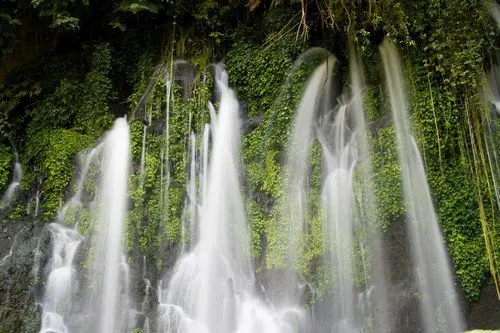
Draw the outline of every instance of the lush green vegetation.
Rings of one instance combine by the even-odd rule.
[[[478,300],[481,285],[490,275],[500,279],[500,227],[493,185],[499,175],[492,175],[487,146],[500,145],[500,138],[485,132],[483,124],[490,108],[484,101],[485,73],[495,56],[499,31],[488,15],[489,2],[480,0],[382,0],[378,1],[232,0],[176,0],[70,1],[9,1],[0,11],[0,130],[3,140],[0,150],[0,188],[5,189],[9,181],[13,155],[8,138],[18,148],[25,173],[22,188],[25,194],[11,211],[11,218],[24,219],[26,200],[40,190],[44,221],[51,221],[61,201],[70,193],[76,154],[83,149],[93,146],[119,115],[131,118],[133,163],[126,242],[128,251],[144,254],[160,268],[166,251],[173,251],[180,241],[188,163],[187,149],[190,131],[200,133],[208,118],[206,104],[211,94],[212,83],[206,65],[223,59],[246,118],[261,118],[260,123],[243,137],[243,161],[246,168],[245,192],[252,233],[252,252],[259,270],[283,268],[285,249],[281,235],[280,203],[285,197],[282,164],[291,122],[305,82],[322,52],[298,58],[308,47],[323,47],[338,56],[340,84],[347,88],[348,40],[353,40],[359,46],[366,74],[365,109],[371,125],[370,133],[377,206],[376,219],[383,230],[404,214],[393,127],[376,127],[377,119],[389,113],[383,82],[383,72],[377,47],[384,36],[393,39],[401,48],[406,68],[407,88],[414,124],[440,221],[463,292],[469,301]],[[321,213],[311,214],[309,233],[305,235],[296,266],[303,278],[311,281],[319,295],[326,290],[326,268],[318,264],[323,254]],[[173,59],[185,59],[195,65],[196,77],[192,94],[184,100],[180,85],[174,85],[170,113],[166,115],[165,73],[172,69]],[[310,203],[320,211],[320,152],[316,144],[312,150]],[[156,126],[148,126],[144,175],[137,167],[141,160],[143,125],[150,115]],[[167,193],[162,193],[162,182],[170,181]],[[168,161],[169,170],[161,170],[162,161]],[[205,84],[199,78],[202,74],[208,78]],[[167,116],[169,139],[165,136]]]

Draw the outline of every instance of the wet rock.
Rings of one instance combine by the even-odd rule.
[[[470,329],[500,329],[500,300],[498,299],[494,282],[490,279],[484,283],[482,287],[479,301],[470,304],[467,317],[467,327]]]
[[[2,256],[0,268],[0,311],[0,332],[38,332],[40,328],[40,310],[37,304],[41,296],[42,285],[40,277],[47,261],[47,255],[50,244],[50,237],[44,231],[44,227],[33,222],[26,222],[3,220],[0,225],[0,252]]]

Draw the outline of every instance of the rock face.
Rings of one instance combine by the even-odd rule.
[[[40,312],[37,306],[42,286],[38,278],[41,274],[47,260],[42,253],[49,253],[50,237],[43,227],[33,222],[24,222],[4,220],[0,224],[0,260],[0,332],[38,332],[40,325]]]
[[[500,329],[500,301],[497,295],[494,283],[491,279],[483,284],[479,301],[471,304],[469,306],[467,318],[468,329]]]
[[[419,306],[418,293],[418,285],[413,276],[413,270],[411,266],[410,240],[407,234],[406,222],[403,217],[392,222],[386,231],[382,234],[379,245],[374,247],[379,251],[381,257],[385,259],[385,267],[374,267],[374,274],[380,276],[386,276],[387,284],[387,293],[388,309],[386,309],[389,319],[389,328],[394,332],[398,332],[415,333],[422,332]]]

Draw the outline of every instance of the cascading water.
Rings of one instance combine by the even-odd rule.
[[[147,130],[147,126],[145,125],[144,124],[143,129],[142,145],[141,152],[140,171],[139,170],[140,185],[141,189],[143,187],[145,174],[144,175],[145,169],[146,150]]]
[[[380,232],[376,227],[370,152],[362,104],[363,77],[360,60],[353,55],[350,65],[351,92],[334,108],[333,94],[334,70],[337,60],[323,49],[323,61],[313,72],[303,93],[288,142],[283,179],[284,197],[277,205],[278,240],[282,246],[285,270],[277,269],[277,276],[267,275],[273,267],[259,277],[266,286],[258,290],[251,258],[249,233],[240,186],[240,108],[234,93],[228,86],[227,74],[218,68],[216,75],[219,103],[208,104],[212,124],[205,124],[202,132],[191,132],[196,115],[190,109],[188,130],[182,133],[186,138],[184,204],[180,222],[181,250],[178,260],[165,277],[166,289],[160,280],[157,293],[150,286],[158,282],[155,270],[145,267],[152,259],[145,254],[142,280],[134,274],[133,257],[122,252],[129,172],[130,136],[127,121],[119,118],[101,144],[84,155],[74,196],[59,209],[58,222],[49,226],[54,248],[43,303],[42,333],[128,332],[140,326],[146,332],[185,333],[286,333],[309,332],[350,333],[393,331],[386,294],[385,277],[372,267],[384,263],[376,248]],[[399,64],[394,46],[385,42],[381,48],[398,136],[399,149],[417,279],[420,283],[421,308],[426,332],[459,332],[462,326],[450,273],[419,152],[411,136]],[[329,274],[326,278],[332,285],[321,305],[314,304],[310,319],[304,307],[303,291],[297,269],[311,214],[323,216],[325,256],[319,259]],[[166,225],[170,180],[178,176],[170,166],[175,145],[170,146],[170,104],[173,97],[171,77],[166,76],[166,122],[159,162],[159,211]],[[311,211],[310,154],[316,138],[323,150],[323,184],[313,190],[321,190],[324,213]],[[140,155],[139,184],[141,189],[150,186],[145,178],[155,141],[148,141],[147,130],[155,131],[150,112],[149,125],[142,128],[142,150]],[[90,237],[84,239],[78,232],[79,215],[91,215]],[[97,182],[95,194],[85,193],[87,176],[93,168],[99,170],[92,180]],[[77,210],[75,228],[65,227],[69,220]],[[152,316],[156,297],[158,295],[158,318]],[[325,318],[314,318],[316,311],[330,314]],[[93,261],[90,266],[79,270],[83,260]],[[321,122],[315,138],[314,125],[317,118]],[[357,284],[357,274],[363,274],[363,285]],[[79,257],[79,250],[87,250],[85,259]],[[133,298],[137,298],[137,307],[131,306]]]
[[[354,332],[357,328],[355,316],[356,311],[353,284],[354,278],[353,274],[354,260],[353,256],[354,246],[354,229],[353,194],[352,190],[353,184],[353,173],[357,158],[356,153],[355,136],[347,126],[346,116],[347,104],[339,107],[335,121],[331,127],[324,130],[330,132],[332,140],[326,140],[327,136],[320,132],[319,139],[324,151],[324,166],[325,181],[323,187],[323,198],[326,211],[325,236],[330,247],[331,263],[333,274],[333,287],[336,292],[334,299],[334,311],[338,316],[332,327],[332,332]]]
[[[193,234],[196,217],[196,213],[198,204],[196,186],[196,168],[197,164],[196,159],[196,137],[194,133],[190,133],[189,139],[188,152],[190,156],[188,180],[186,187],[186,197],[184,203],[184,211],[182,220],[181,233],[182,249],[184,251],[193,244]]]
[[[122,236],[126,210],[128,171],[130,148],[129,127],[125,119],[117,119],[113,128],[106,136],[103,147],[103,162],[102,189],[99,198],[99,219],[97,230],[96,250],[93,265],[92,280],[95,284],[93,305],[97,310],[98,321],[97,332],[107,333],[116,331],[119,323],[123,323],[124,319],[119,311],[121,309],[120,290],[123,280],[121,253],[122,245]]]
[[[412,130],[409,122],[408,107],[403,89],[404,83],[401,64],[396,47],[392,42],[385,39],[380,48],[396,131],[399,158],[402,168],[402,180],[408,220],[408,229],[411,240],[411,248],[416,278],[419,284],[419,294],[421,311],[425,332],[441,332],[454,333],[463,331],[463,325],[449,263],[438,223],[425,173],[421,156],[412,134]]]
[[[73,261],[77,250],[83,238],[76,230],[64,226],[66,215],[69,209],[79,209],[82,205],[82,196],[84,184],[90,166],[99,151],[98,147],[83,154],[79,179],[78,180],[75,194],[58,212],[58,223],[51,223],[48,228],[51,233],[53,246],[50,272],[48,276],[43,301],[43,309],[41,329],[41,333],[57,332],[60,333],[69,333],[70,329],[68,323],[74,309],[73,300],[76,284],[76,273]]]
[[[201,332],[225,333],[234,332],[290,332],[303,331],[300,326],[304,316],[301,310],[290,308],[279,311],[273,310],[267,306],[255,296],[253,271],[249,258],[249,242],[240,189],[238,167],[238,155],[240,135],[239,106],[233,91],[228,88],[226,72],[222,72],[217,77],[217,86],[220,92],[220,103],[219,112],[214,123],[213,144],[206,193],[203,197],[199,220],[199,236],[198,241],[192,252],[185,254],[176,265],[167,289],[160,291],[160,309],[159,332],[184,332],[188,333]]]
[[[2,207],[7,208],[12,202],[15,197],[21,181],[22,179],[22,169],[21,165],[19,161],[18,153],[14,150],[14,167],[12,176],[12,180],[7,189],[2,199]]]
[[[360,332],[367,329],[363,326],[369,321],[370,331],[377,331],[381,325],[379,315],[375,317],[373,306],[373,296],[374,283],[379,287],[380,279],[370,281],[369,265],[364,257],[365,248],[379,236],[374,224],[375,205],[373,199],[373,176],[371,172],[371,159],[362,104],[362,92],[363,78],[360,59],[351,44],[350,75],[350,92],[348,101],[340,103],[336,110],[331,110],[327,107],[322,110],[322,115],[316,136],[323,149],[323,174],[324,180],[322,194],[323,204],[325,211],[324,234],[329,256],[325,261],[332,271],[333,295],[333,316],[330,320],[331,325],[329,332]],[[359,291],[354,288],[355,283],[356,267],[362,267],[358,274],[362,274],[366,285],[365,290]],[[354,188],[354,173],[356,169],[362,185],[355,199]],[[354,252],[359,253],[361,258],[355,258]],[[377,304],[384,301],[377,299]],[[357,206],[360,212],[355,212]]]
[[[67,325],[67,321],[70,317],[72,309],[72,300],[75,284],[75,269],[73,266],[73,260],[77,249],[82,239],[78,232],[74,230],[66,228],[56,223],[48,225],[52,235],[53,249],[51,271],[48,277],[43,304],[43,311],[41,328],[40,333],[53,333],[51,332],[65,333],[69,332]]]
[[[85,153],[82,159],[79,178],[77,182],[74,196],[58,211],[58,222],[48,225],[52,235],[53,250],[52,262],[43,300],[43,311],[41,333],[55,332],[59,333],[80,332],[124,332],[128,324],[128,309],[129,269],[121,251],[123,226],[125,217],[129,156],[129,128],[125,119],[117,119],[113,128],[105,137],[103,143]],[[76,295],[83,290],[76,290],[82,281],[78,281],[74,260],[78,248],[83,238],[76,230],[85,210],[90,210],[97,219],[95,242],[95,251],[90,254],[93,260],[89,284],[86,288],[87,301]],[[89,203],[84,200],[85,184],[89,177],[91,167],[102,168],[100,175],[101,183],[93,200]],[[89,315],[96,319],[82,324],[81,320]],[[74,228],[69,228],[63,225],[75,223]]]
[[[301,238],[307,228],[307,170],[313,133],[313,123],[317,110],[327,108],[330,102],[330,88],[324,89],[332,84],[332,77],[336,62],[335,56],[327,54],[326,61],[319,65],[311,76],[308,82],[300,102],[294,122],[286,158],[285,194],[281,202],[279,222],[284,228],[282,235],[287,263],[290,265],[289,269],[271,282],[272,286],[269,290],[273,293],[272,298],[275,303],[290,304],[294,305],[298,303],[300,296],[297,289],[298,283],[297,276],[293,270],[296,265],[299,253]]]
[[[381,229],[377,222],[378,209],[374,193],[375,187],[370,142],[368,135],[369,129],[366,124],[365,113],[363,106],[363,90],[365,86],[365,82],[362,64],[357,47],[350,44],[350,58],[349,67],[351,83],[351,99],[348,107],[352,118],[351,122],[356,139],[356,154],[358,163],[364,165],[356,171],[361,184],[362,192],[358,191],[357,203],[359,208],[358,216],[362,229],[359,233],[360,252],[362,256],[364,281],[370,285],[365,285],[365,290],[358,295],[358,306],[361,310],[362,320],[357,320],[364,328],[368,322],[372,332],[392,332],[392,324],[388,313],[389,303],[388,299],[386,262],[381,250]],[[371,262],[363,257],[366,247],[371,253]]]

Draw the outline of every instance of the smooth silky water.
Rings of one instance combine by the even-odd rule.
[[[127,120],[120,118],[115,123],[113,127],[105,136],[101,144],[83,155],[75,193],[59,210],[57,223],[49,224],[53,245],[50,273],[48,275],[42,305],[43,313],[40,333],[99,332],[124,332],[127,328],[127,319],[128,267],[122,256],[122,238],[126,207],[126,201],[130,147],[129,128]],[[74,259],[83,238],[77,230],[84,208],[98,220],[92,242],[95,250],[91,267],[89,284],[84,287],[84,296],[77,297],[77,288],[84,282],[78,280]],[[85,182],[97,180],[99,184],[94,198],[88,202],[84,201]],[[101,170],[96,180],[89,176],[89,170],[93,167]],[[74,227],[66,227],[73,223]]]
[[[180,333],[209,332],[218,333],[241,332],[267,332],[271,333],[303,331],[304,311],[294,308],[274,309],[260,299],[255,290],[255,280],[249,256],[250,250],[248,232],[240,190],[239,157],[240,128],[239,105],[232,90],[228,86],[226,73],[219,69],[216,81],[220,97],[218,113],[213,121],[213,130],[212,151],[208,168],[203,167],[203,172],[208,172],[208,177],[201,175],[202,179],[207,179],[206,190],[203,196],[198,223],[199,233],[196,244],[191,252],[186,253],[175,266],[168,287],[164,290],[160,290],[160,305],[159,332]]]
[[[129,266],[130,257],[123,247],[127,207],[130,155],[129,125],[125,119],[118,119],[99,145],[81,155],[80,172],[73,196],[60,208],[57,221],[49,226],[53,249],[42,302],[42,333],[128,332],[139,326],[146,332],[185,333],[324,333],[397,332],[387,295],[388,281],[383,273],[386,264],[383,253],[379,251],[381,232],[375,224],[376,214],[369,136],[362,103],[364,83],[361,63],[353,46],[351,52],[349,85],[337,101],[334,93],[336,58],[322,49],[322,61],[312,72],[297,107],[284,157],[284,198],[279,203],[278,223],[283,226],[278,240],[284,245],[286,268],[273,275],[256,276],[251,256],[250,233],[242,191],[243,170],[240,157],[241,123],[240,106],[233,90],[229,88],[227,72],[215,65],[215,79],[218,103],[207,105],[212,120],[198,133],[186,132],[186,183],[177,262],[167,262],[168,268],[155,291],[152,287],[145,257],[142,270]],[[425,332],[460,332],[463,328],[447,256],[430,195],[420,154],[412,136],[404,93],[400,62],[394,45],[384,41],[381,51],[397,135],[415,276],[418,283],[422,324]],[[322,158],[322,183],[319,190],[323,215],[324,253],[323,264],[329,274],[325,300],[309,309],[303,302],[303,286],[308,284],[296,272],[303,239],[309,232],[310,161],[313,142],[320,143]],[[170,114],[173,110],[172,76],[165,74],[166,114],[160,157],[159,194],[160,211],[166,224],[171,171],[169,165],[170,145]],[[142,189],[147,166],[148,132],[152,117],[149,113],[149,123],[142,128],[139,182]],[[86,238],[78,233],[79,227],[89,215],[94,219],[94,228]],[[133,289],[132,280],[142,280],[141,297]],[[85,183],[96,183],[96,194],[88,194]],[[79,272],[83,256],[88,260],[86,272]],[[360,273],[363,278],[362,286],[354,282]],[[153,312],[148,310],[151,303],[157,304]]]
[[[17,151],[14,150],[14,164],[12,176],[12,180],[7,188],[7,189],[3,196],[2,200],[2,204],[1,208],[4,209],[8,208],[16,197],[17,192],[21,183],[22,177],[22,168]]]
[[[380,51],[384,67],[386,81],[390,99],[398,146],[398,152],[401,169],[404,197],[407,210],[407,223],[413,262],[414,275],[418,281],[420,308],[425,333],[438,332],[456,333],[464,331],[464,326],[451,271],[449,260],[433,205],[431,196],[425,173],[424,166],[419,150],[413,136],[405,93],[401,61],[395,45],[386,39],[380,47]]]

